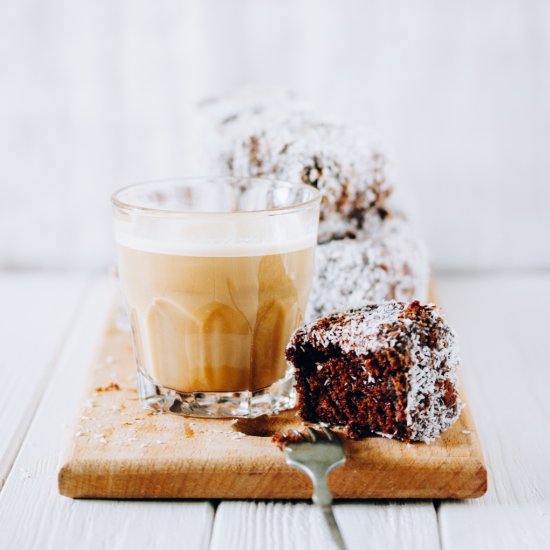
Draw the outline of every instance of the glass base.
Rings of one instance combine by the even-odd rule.
[[[296,402],[296,395],[293,387],[294,379],[290,372],[282,379],[263,389],[252,391],[228,392],[181,392],[158,385],[144,372],[138,368],[137,377],[140,402],[144,407],[157,412],[171,412],[184,415],[200,417],[221,418],[253,418],[268,414],[276,414],[281,411],[293,408]]]

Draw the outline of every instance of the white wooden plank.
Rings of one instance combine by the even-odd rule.
[[[350,550],[357,549],[389,550],[393,549],[424,550],[436,549],[440,547],[436,512],[432,502],[406,502],[399,503],[386,502],[382,503],[356,504],[337,504],[335,510],[335,514]]]
[[[0,339],[1,343],[0,364],[0,378],[2,385],[2,405],[0,409],[0,489],[11,466],[49,379],[54,360],[69,326],[70,321],[83,294],[87,279],[83,275],[3,273],[0,277]]]
[[[182,543],[188,549],[205,549],[209,540],[213,510],[209,503],[130,502],[104,501],[76,501],[59,496],[57,490],[57,471],[63,450],[82,397],[85,377],[112,298],[112,282],[102,279],[93,284],[64,347],[43,399],[16,461],[0,495],[0,548],[23,550],[38,548],[107,550],[132,548],[163,549]]]
[[[550,548],[550,443],[547,436],[550,411],[548,392],[550,373],[547,349],[549,334],[548,312],[550,308],[550,275],[516,277],[440,278],[440,295],[450,321],[457,329],[462,349],[463,377],[471,407],[478,426],[489,469],[489,492],[481,500],[461,503],[443,503],[439,510],[441,537],[444,549],[475,548],[491,549],[512,548]]]
[[[511,505],[492,505],[481,502],[477,504],[457,503],[445,504],[440,511],[439,519],[443,549],[494,550],[550,550],[550,503]]]
[[[211,550],[254,550],[258,548],[265,550],[295,549],[304,550],[332,549],[321,515],[312,505],[305,503],[287,503],[243,502],[222,502],[217,509],[212,536]],[[373,550],[410,549],[427,550],[439,548],[439,541],[436,514],[432,503],[383,503],[354,504],[344,503],[335,505],[335,515],[344,537],[348,550],[369,548]]]

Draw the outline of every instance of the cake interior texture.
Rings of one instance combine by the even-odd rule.
[[[305,421],[344,427],[349,437],[358,438],[374,434],[407,441],[432,441],[455,421],[461,411],[457,388],[456,369],[458,363],[453,333],[434,306],[425,306],[416,301],[409,304],[398,302],[387,302],[327,316],[297,331],[287,349],[287,358],[294,365],[300,414]]]

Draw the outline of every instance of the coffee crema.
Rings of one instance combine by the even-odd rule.
[[[119,271],[130,314],[138,365],[157,383],[180,392],[225,392],[263,389],[284,377],[287,370],[284,350],[292,333],[302,322],[310,289],[314,259],[314,242],[274,249],[273,253],[257,254],[258,250],[242,248],[219,250],[212,255],[188,255],[153,251],[149,246],[129,246],[119,241]]]

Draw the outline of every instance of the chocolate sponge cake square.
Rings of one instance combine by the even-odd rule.
[[[286,350],[287,359],[294,366],[300,416],[306,421],[343,427],[351,439],[376,434],[405,441],[418,441],[431,442],[454,423],[460,414],[461,407],[457,387],[457,373],[458,359],[454,333],[434,305],[424,305],[416,301],[409,303],[389,301],[329,315],[299,329],[294,334]]]

